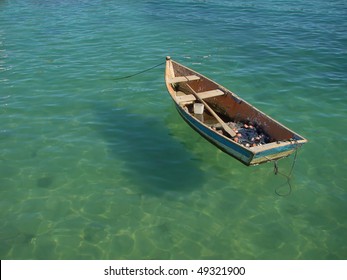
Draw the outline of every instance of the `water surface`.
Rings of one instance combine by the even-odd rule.
[[[346,259],[347,255],[346,135],[347,37],[346,4],[343,0],[277,1],[192,1],[89,1],[40,1],[2,0],[0,7],[0,258],[5,259]],[[183,122],[175,110],[164,85],[164,65],[132,78],[116,80],[164,62],[166,55],[216,80],[268,114],[310,140],[299,152],[291,180],[292,191],[289,196],[281,197],[289,191],[285,176],[273,174],[273,164],[247,167],[213,147]],[[288,174],[293,161],[292,157],[279,162],[280,171]]]

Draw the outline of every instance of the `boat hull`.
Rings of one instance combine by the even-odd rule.
[[[298,149],[300,145],[293,143],[293,144],[280,147],[275,147],[261,152],[255,153],[235,143],[230,141],[221,135],[215,132],[202,124],[195,118],[185,112],[180,106],[176,105],[176,109],[185,122],[207,140],[214,145],[227,154],[233,157],[248,166],[255,165],[282,158],[287,157]]]
[[[289,156],[305,143],[308,141],[298,134],[292,131],[254,107],[230,91],[197,72],[169,59],[166,64],[165,79],[168,91],[175,105],[177,110],[185,122],[207,140],[224,152],[248,166],[255,165],[275,160]],[[265,144],[260,144],[249,146],[243,144],[238,141],[231,135],[226,134],[225,131],[217,130],[215,125],[212,125],[192,111],[192,105],[199,101],[204,103],[208,107],[208,111],[214,115],[218,111],[218,115],[216,119],[224,128],[226,123],[218,117],[229,118],[235,125],[237,121],[255,123],[261,127],[271,137],[271,141]],[[217,111],[215,112],[210,106],[213,106]]]

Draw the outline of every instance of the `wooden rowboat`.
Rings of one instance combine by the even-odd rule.
[[[255,165],[280,159],[288,156],[294,152],[306,142],[306,139],[265,114],[239,97],[234,93],[201,74],[178,63],[167,57],[166,62],[165,80],[168,91],[175,104],[176,108],[181,116],[188,124],[205,138],[221,150],[237,159],[246,165]]]

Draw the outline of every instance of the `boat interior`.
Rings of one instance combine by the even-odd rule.
[[[201,102],[193,95],[192,90],[212,108],[215,113],[226,123],[232,128],[237,130],[244,125],[251,125],[256,127],[270,137],[268,142],[291,141],[303,140],[303,138],[279,123],[242,99],[232,92],[221,86],[211,80],[184,67],[172,61],[173,65],[172,70],[172,76],[168,80],[173,89],[175,99],[178,104],[193,116],[211,128],[223,131],[219,123],[206,108],[201,114],[197,114],[194,110],[194,104]]]

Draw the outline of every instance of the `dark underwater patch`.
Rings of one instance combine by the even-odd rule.
[[[54,180],[53,177],[49,176],[44,176],[38,179],[37,180],[37,186],[40,188],[48,188],[52,186]]]

